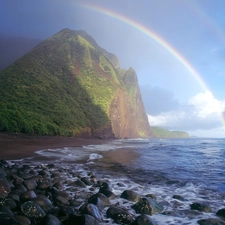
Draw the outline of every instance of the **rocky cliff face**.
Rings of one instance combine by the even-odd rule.
[[[41,43],[9,67],[0,72],[0,92],[1,98],[0,103],[2,107],[0,109],[0,131],[9,131],[31,133],[44,134],[82,136],[108,138],[120,138],[153,137],[154,135],[150,128],[142,101],[137,79],[135,71],[131,68],[128,71],[120,69],[118,58],[113,54],[109,53],[98,45],[93,38],[84,31],[72,31],[68,29],[64,29],[52,37]]]

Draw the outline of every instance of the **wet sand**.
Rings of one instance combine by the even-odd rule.
[[[43,136],[20,134],[10,134],[0,133],[0,159],[11,160],[16,159],[20,159],[34,156],[36,155],[35,151],[46,149],[51,149],[67,147],[79,147],[85,145],[97,145],[106,143],[112,141],[111,139],[96,139],[82,138],[72,137],[50,136]],[[101,161],[107,164],[116,163],[127,165],[135,159],[139,157],[138,153],[133,151],[130,149],[117,149],[103,152],[103,158]]]
[[[18,159],[27,157],[31,157],[35,155],[35,151],[41,150],[44,149],[51,149],[65,147],[78,147],[84,145],[101,144],[107,142],[111,140],[105,139],[91,139],[72,137],[52,137],[46,136],[12,135],[0,135],[0,159],[10,160],[14,159]]]

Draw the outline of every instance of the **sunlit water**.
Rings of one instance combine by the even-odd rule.
[[[216,212],[220,209],[225,207],[225,139],[143,139],[130,139],[126,140],[117,140],[101,145],[90,145],[77,148],[70,147],[66,148],[41,150],[32,160],[60,163],[61,164],[78,165],[81,170],[86,168],[90,169],[100,176],[108,179],[111,183],[115,194],[119,194],[126,189],[132,189],[143,195],[151,193],[157,196],[157,200],[164,206],[166,212],[171,212],[166,215],[158,214],[152,216],[156,223],[161,224],[197,224],[198,219],[215,217]],[[104,155],[106,151],[123,151],[128,149],[132,152],[136,152],[140,155],[129,163],[124,165],[111,161],[104,161]],[[212,213],[191,215],[188,216],[187,210],[190,210],[190,204],[194,202],[200,202],[208,204],[213,209]],[[173,198],[174,194],[182,196],[187,200],[181,204]],[[125,186],[119,187],[117,182],[122,182]],[[120,204],[124,204],[122,200]]]

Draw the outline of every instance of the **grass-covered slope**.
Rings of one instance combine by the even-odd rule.
[[[189,134],[187,132],[181,131],[170,131],[160,127],[153,127],[155,126],[151,127],[153,131],[153,132],[157,138],[189,138]]]
[[[62,135],[80,135],[110,137],[120,137],[113,129],[114,125],[110,116],[112,101],[117,98],[118,90],[122,92],[122,97],[128,100],[134,97],[129,98],[130,94],[120,74],[107,56],[106,51],[101,51],[101,49],[93,39],[83,31],[73,31],[65,29],[40,44],[9,67],[0,72],[0,131],[4,131],[21,132],[35,134]],[[115,65],[117,58],[108,53],[109,57],[113,58]],[[146,136],[150,136],[149,127],[147,127]],[[137,106],[128,103],[132,109]]]

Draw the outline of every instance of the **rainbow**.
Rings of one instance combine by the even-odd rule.
[[[165,49],[179,61],[190,73],[199,84],[204,91],[208,91],[209,89],[206,84],[203,80],[200,75],[190,63],[187,59],[186,59],[172,46],[161,37],[157,34],[147,27],[125,16],[111,10],[98,6],[90,4],[84,3],[86,4],[80,4],[80,6],[85,8],[105,15],[114,18],[123,22],[141,32],[149,37]]]
[[[89,3],[80,3],[79,6],[105,15],[116,19],[123,22],[141,32],[146,35],[152,39],[157,43],[164,48],[182,64],[190,73],[199,84],[204,91],[209,91],[211,92],[204,81],[201,76],[186,58],[181,55],[177,50],[161,37],[149,28],[133,20],[132,19],[113,11],[99,6],[93,5]],[[225,118],[223,114],[219,113],[220,114],[220,118],[222,122],[223,126],[225,126]]]

